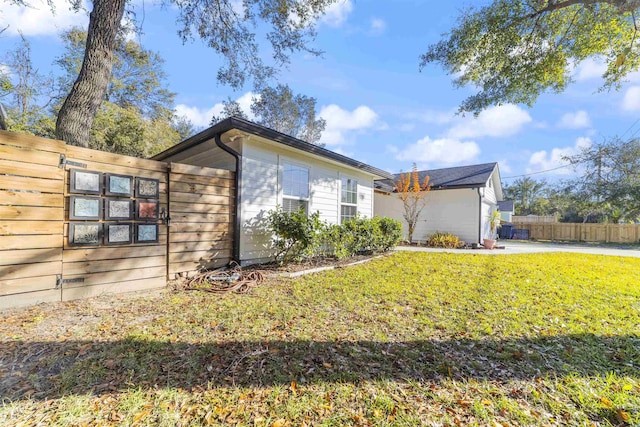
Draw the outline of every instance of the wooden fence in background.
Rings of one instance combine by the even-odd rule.
[[[557,223],[558,221],[556,216],[539,216],[535,215],[519,216],[513,215],[511,221],[511,222],[524,223]]]
[[[50,301],[63,301],[109,293],[131,291],[164,287],[169,278],[204,267],[215,267],[227,264],[231,260],[234,201],[234,172],[154,161],[70,146],[63,142],[0,131],[0,308],[23,306]],[[158,242],[136,243],[113,246],[101,244],[92,246],[69,245],[70,168],[89,171],[155,179],[159,181],[158,212],[164,210],[172,220],[171,226],[159,219],[151,223],[158,224]]]
[[[530,223],[514,222],[514,228],[519,229],[525,229],[529,230],[529,238],[537,240],[568,241],[598,242],[619,243],[636,243],[640,242],[640,224],[602,224],[580,223]]]

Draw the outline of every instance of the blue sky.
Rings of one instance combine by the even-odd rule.
[[[573,71],[576,82],[563,94],[544,94],[532,109],[518,104],[489,108],[478,117],[454,115],[458,105],[474,88],[455,89],[450,77],[435,65],[418,72],[419,55],[453,25],[460,10],[467,5],[480,3],[453,0],[449,2],[344,0],[333,6],[318,25],[318,36],[313,45],[325,52],[321,59],[305,54],[295,54],[290,65],[279,73],[279,81],[289,84],[295,92],[316,97],[321,116],[328,122],[322,141],[330,149],[392,172],[408,171],[414,162],[421,169],[499,161],[503,181],[509,183],[516,176],[557,168],[563,165],[562,156],[573,154],[582,146],[616,136],[640,135],[640,73],[634,73],[620,91],[598,92],[603,65],[594,60],[578,64]],[[215,76],[220,63],[214,52],[198,40],[184,45],[178,37],[175,11],[137,0],[138,17],[144,16],[143,33],[138,39],[144,47],[157,51],[164,59],[170,90],[177,93],[176,106],[178,112],[190,118],[196,126],[205,127],[213,114],[221,110],[221,101],[230,96],[247,107],[251,97],[250,88],[234,91],[217,83]],[[31,0],[33,7],[28,9],[2,4],[0,28],[10,25],[0,38],[0,52],[5,52],[16,45],[18,29],[31,41],[34,60],[41,72],[53,71],[52,63],[62,50],[56,33],[73,24],[86,26],[87,16],[70,13],[64,0],[55,0],[57,12],[54,18],[41,0]],[[561,169],[531,176],[553,180],[570,177],[572,168]]]

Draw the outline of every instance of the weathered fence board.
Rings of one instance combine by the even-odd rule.
[[[12,219],[23,220],[41,220],[64,221],[64,210],[57,208],[30,207],[26,206],[0,206],[0,220],[8,220]]]
[[[231,260],[233,225],[231,221],[234,202],[234,172],[172,163],[169,180],[170,198],[169,202],[171,222],[168,251],[169,255],[169,276],[172,277],[180,273],[188,273],[204,268],[213,268],[223,266]]]
[[[64,212],[63,206],[64,178],[64,171],[59,167],[60,153],[64,148],[64,143],[0,131],[0,308],[11,307],[48,301],[57,301],[61,299],[61,291],[57,288],[57,276],[62,273],[62,240]]]
[[[514,222],[514,228],[519,229],[525,229],[529,230],[530,239],[541,240],[573,241],[596,242],[623,243],[640,243],[640,224],[601,224],[579,223],[524,223]]]

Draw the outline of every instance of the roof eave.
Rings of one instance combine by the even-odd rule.
[[[217,134],[221,134],[233,129],[239,130],[271,140],[275,141],[287,146],[323,157],[328,158],[335,161],[386,179],[394,179],[393,174],[326,149],[279,132],[236,117],[230,117],[176,145],[152,157],[155,160],[162,160],[177,154],[211,139]]]

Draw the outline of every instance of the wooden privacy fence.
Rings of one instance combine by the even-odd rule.
[[[640,242],[640,224],[602,224],[580,223],[528,223],[514,222],[514,228],[519,229],[528,229],[530,239],[543,240],[577,241],[592,242],[631,243],[636,243]]]
[[[165,287],[167,279],[205,267],[217,267],[230,262],[232,250],[232,224],[234,193],[234,172],[154,161],[70,146],[63,142],[0,131],[0,309],[49,301],[62,301],[109,293]],[[85,183],[99,184],[100,189],[82,188]],[[113,184],[129,184],[121,189]]]
[[[513,215],[511,221],[511,222],[518,223],[557,223],[558,221],[557,217],[552,215],[553,216],[539,216],[535,215],[519,216]]]

